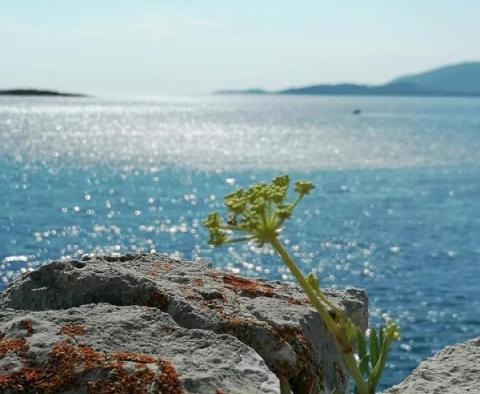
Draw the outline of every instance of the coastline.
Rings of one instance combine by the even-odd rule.
[[[52,90],[23,89],[9,89],[7,90],[0,90],[0,96],[11,96],[44,97],[92,97],[86,94],[77,93],[63,92]]]

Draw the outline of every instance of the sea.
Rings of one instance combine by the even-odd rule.
[[[207,244],[208,236],[200,223],[213,209],[223,212],[222,197],[238,188],[288,173],[293,180],[306,179],[314,181],[316,188],[298,207],[292,219],[285,225],[282,241],[304,272],[317,271],[322,287],[361,287],[368,291],[371,325],[377,325],[390,316],[402,325],[402,340],[393,347],[381,387],[397,384],[423,359],[446,346],[480,335],[480,98],[465,98],[294,96],[244,96],[137,98],[52,98],[0,97],[0,289],[21,273],[36,269],[47,261],[76,258],[93,253],[159,252],[186,259],[207,259],[214,265],[246,276],[288,281],[294,280],[271,249],[245,244],[214,249]]]

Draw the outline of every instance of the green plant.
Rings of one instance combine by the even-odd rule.
[[[399,326],[391,320],[383,327],[371,330],[369,337],[351,321],[341,308],[326,297],[321,290],[318,279],[313,272],[305,277],[279,240],[284,223],[291,217],[296,206],[315,188],[310,181],[299,181],[295,183],[296,198],[291,202],[286,202],[290,181],[289,175],[276,177],[270,184],[260,183],[252,186],[246,190],[240,189],[226,196],[224,203],[229,212],[225,222],[217,212],[211,213],[203,223],[210,233],[210,244],[215,246],[246,241],[255,241],[259,246],[270,244],[278,253],[300,285],[317,311],[329,331],[334,337],[342,354],[346,367],[354,381],[356,394],[374,394],[383,373],[390,347],[400,336]],[[289,392],[288,385],[283,378],[282,393]]]

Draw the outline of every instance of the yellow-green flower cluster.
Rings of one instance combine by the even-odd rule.
[[[310,181],[299,181],[295,183],[295,191],[298,197],[291,203],[286,202],[290,179],[288,175],[274,178],[271,183],[257,183],[246,190],[240,189],[226,196],[224,200],[224,205],[229,211],[227,221],[223,222],[219,214],[215,212],[209,215],[203,223],[210,233],[210,244],[217,246],[227,243],[249,240],[255,240],[260,244],[267,242],[278,234],[284,221],[291,217],[293,210],[303,197],[308,194],[315,187]],[[230,238],[233,233],[241,233],[241,238]]]
[[[384,329],[384,334],[387,339],[392,342],[398,341],[401,337],[401,333],[400,326],[392,320],[388,320],[388,321]]]

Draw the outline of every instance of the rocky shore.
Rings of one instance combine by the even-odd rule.
[[[248,279],[228,272],[212,269],[208,263],[183,261],[156,254],[140,254],[116,257],[106,256],[50,263],[33,272],[22,275],[0,295],[0,393],[153,393],[232,394],[279,393],[279,378],[287,378],[295,394],[331,393],[335,387],[342,393],[347,387],[347,373],[333,340],[299,288],[283,283]],[[480,393],[480,337],[468,342],[447,348],[419,365],[405,381],[385,392],[389,394],[443,394]],[[341,291],[326,291],[329,297],[343,307],[360,327],[367,328],[367,298],[364,290],[348,289]]]
[[[334,342],[315,312],[298,288],[283,283],[252,280],[211,268],[207,263],[180,261],[163,256],[142,254],[117,257],[93,257],[78,261],[55,262],[20,277],[0,296],[0,392],[5,393],[173,393],[218,394],[279,393],[279,377],[288,379],[295,393],[330,393],[334,387],[344,391],[347,383],[347,374]],[[367,328],[367,298],[364,290],[348,289],[343,291],[329,291],[328,295],[346,310],[357,324]]]

